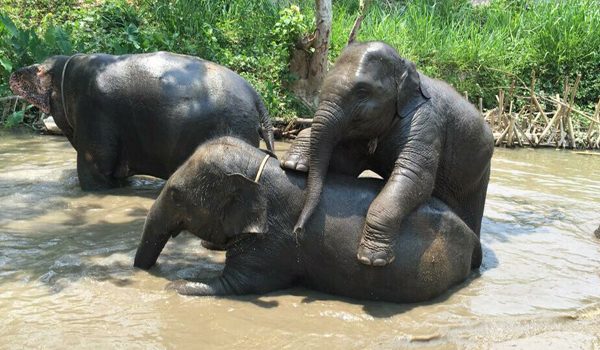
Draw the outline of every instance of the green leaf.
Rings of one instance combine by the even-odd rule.
[[[8,16],[9,15],[0,15],[0,21],[12,36],[18,36],[19,32],[19,31],[16,26]]]
[[[10,128],[16,126],[22,122],[24,118],[25,113],[24,109],[20,111],[16,111],[9,115],[6,121],[5,126],[5,127]]]
[[[11,62],[6,59],[0,57],[0,64],[5,70],[6,71],[10,73],[11,72],[12,72],[13,67]]]

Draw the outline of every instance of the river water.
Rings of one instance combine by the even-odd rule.
[[[479,274],[440,298],[427,303],[406,305],[350,300],[298,288],[262,296],[226,298],[183,297],[163,288],[172,279],[213,275],[221,269],[225,254],[205,250],[194,236],[183,234],[170,241],[151,273],[132,269],[132,261],[147,212],[164,181],[146,177],[135,177],[130,187],[101,193],[83,193],[77,186],[75,152],[64,138],[23,134],[0,134],[0,348],[118,348],[281,349],[394,349],[403,348],[448,349],[514,348],[533,349],[600,349],[600,242],[593,233],[600,223],[600,157],[553,150],[512,150],[496,149],[482,230],[484,261]],[[280,154],[288,145],[277,143]]]

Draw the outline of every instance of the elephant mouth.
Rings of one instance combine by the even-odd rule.
[[[228,250],[237,246],[241,243],[249,240],[254,237],[256,237],[256,234],[248,233],[242,233],[244,234],[239,234],[229,238],[226,242],[224,246]]]
[[[12,74],[9,79],[9,85],[12,92],[21,97],[38,108],[44,113],[49,114],[50,112],[49,98],[50,92],[40,88],[41,82],[33,70],[34,68],[26,67]]]

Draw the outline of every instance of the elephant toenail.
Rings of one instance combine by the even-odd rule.
[[[285,165],[283,166],[290,169],[294,169],[294,162],[290,160],[286,161],[283,165]]]
[[[367,265],[371,265],[371,261],[366,257],[358,255],[357,256],[358,259],[362,264]]]
[[[373,266],[384,266],[388,263],[383,259],[375,259],[373,263]]]
[[[299,164],[296,166],[296,170],[304,172],[308,171],[308,167],[304,164]]]

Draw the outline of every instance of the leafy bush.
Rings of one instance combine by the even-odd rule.
[[[239,73],[253,85],[263,97],[271,115],[286,118],[307,113],[299,102],[285,88],[294,77],[288,73],[289,52],[296,40],[314,28],[314,0],[255,0],[4,0],[0,6],[0,96],[9,94],[7,83],[10,72],[18,67],[38,62],[50,55],[78,52],[134,53],[164,50],[199,56],[222,64]],[[576,101],[581,108],[592,108],[600,94],[600,0],[493,0],[490,5],[474,6],[467,0],[398,0],[394,1],[373,1],[359,33],[359,40],[383,40],[396,47],[402,56],[412,59],[425,74],[451,82],[459,92],[466,91],[473,97],[483,97],[486,106],[493,106],[498,88],[508,89],[515,76],[528,85],[531,74],[535,69],[539,82],[537,88],[549,94],[561,93],[564,76],[568,76],[573,80],[578,72],[583,75]],[[346,43],[348,35],[358,11],[358,0],[335,0],[330,61],[334,60]]]

